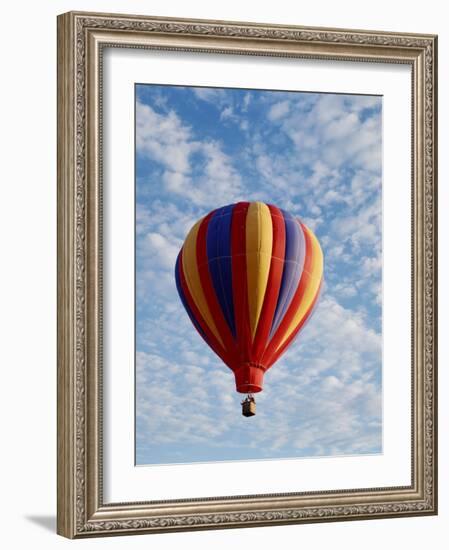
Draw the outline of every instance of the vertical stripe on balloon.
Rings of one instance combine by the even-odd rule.
[[[320,284],[318,291],[315,296],[311,305],[300,322],[286,340],[279,347],[271,358],[267,368],[271,367],[273,363],[277,361],[287,349],[293,341],[305,327],[314,313],[317,304],[320,297],[322,286],[322,278]]]
[[[201,283],[197,261],[196,248],[197,237],[200,225],[203,220],[199,220],[190,231],[184,243],[182,258],[182,268],[189,292],[197,308],[210,330],[224,348],[223,342],[218,331],[208,306]]]
[[[232,275],[235,323],[238,352],[238,360],[233,368],[238,368],[241,364],[250,361],[250,351],[251,337],[249,321],[247,284],[246,247],[246,240],[241,237],[245,235],[247,213],[249,205],[249,202],[240,202],[235,205],[233,212],[231,228],[231,241]]]
[[[309,311],[318,293],[321,283],[323,268],[323,256],[321,248],[317,239],[311,230],[303,226],[303,230],[307,233],[310,243],[311,250],[310,257],[310,266],[308,265],[309,274],[308,283],[303,290],[299,306],[295,311],[295,313],[279,344],[278,348],[284,343]]]
[[[196,320],[195,327],[200,329],[199,332],[206,342],[218,356],[222,359],[225,364],[230,364],[230,359],[227,352],[223,347],[220,341],[214,335],[205,321],[196,305],[190,292],[186,281],[185,274],[182,267],[185,250],[184,247],[181,251],[178,266],[177,273],[179,284],[181,291],[180,295],[182,300],[187,304],[186,312]]]
[[[280,209],[272,205],[268,205],[272,219],[273,235],[273,245],[270,268],[266,291],[262,308],[253,345],[253,357],[257,358],[261,357],[266,346],[272,325],[282,280],[283,272],[286,243],[285,226],[284,217]]]
[[[236,354],[236,345],[228,323],[224,316],[222,309],[217,297],[211,277],[210,267],[210,263],[207,252],[207,240],[209,233],[211,220],[213,219],[214,211],[205,217],[200,225],[197,236],[196,248],[198,269],[201,284],[206,301],[218,331],[227,350],[230,356],[234,357]],[[231,290],[231,301],[232,299],[232,288]]]
[[[272,254],[273,238],[273,229],[270,211],[266,204],[259,202],[254,202],[249,205],[246,222],[246,250],[247,272],[248,298],[250,326],[252,340],[254,339],[263,304],[267,286]]]
[[[304,266],[305,252],[305,239],[302,227],[292,215],[282,210],[285,223],[285,251],[284,266],[280,291],[274,319],[270,334],[270,338],[275,333],[291,303],[297,289]]]
[[[281,321],[278,328],[272,337],[263,355],[262,360],[263,364],[271,365],[278,350],[289,337],[302,320],[307,314],[312,303],[318,292],[322,277],[323,261],[322,251],[316,238],[310,230],[305,225],[301,224],[305,240],[305,259],[301,277],[297,288],[289,307]]]
[[[181,282],[181,275],[180,271],[181,267],[181,262],[182,248],[177,257],[175,268],[175,278],[177,290],[180,297],[182,303],[191,321],[195,327],[202,337],[206,340],[206,336],[199,323],[194,316],[186,298]]]
[[[207,258],[211,280],[219,303],[223,314],[232,333],[235,337],[235,327],[234,318],[232,277],[231,254],[231,225],[233,205],[229,205],[218,209],[214,212],[209,221],[207,232]]]

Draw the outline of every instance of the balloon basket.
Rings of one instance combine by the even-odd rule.
[[[241,403],[242,405],[242,415],[246,417],[250,417],[255,415],[256,413],[256,405],[254,397],[250,396],[249,396]]]

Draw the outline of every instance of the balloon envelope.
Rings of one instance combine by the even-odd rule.
[[[182,302],[194,326],[206,342],[234,373],[237,392],[252,393],[262,391],[264,374],[284,352],[308,320],[317,302],[323,279],[323,254],[318,240],[308,227],[290,214],[273,205],[260,202],[241,202],[216,209],[197,222],[191,229],[177,258],[175,271],[177,288]]]

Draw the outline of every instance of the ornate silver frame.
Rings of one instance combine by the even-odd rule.
[[[437,36],[430,35],[344,30],[246,23],[71,12],[58,16],[58,509],[57,532],[69,538],[110,535],[241,527],[297,523],[437,514],[437,379],[437,204],[436,178]],[[250,55],[283,56],[409,64],[412,69],[413,178],[412,185],[412,322],[412,447],[411,451],[412,485],[404,487],[264,495],[150,502],[104,504],[102,494],[102,350],[101,187],[101,56],[104,45],[116,47],[150,48]]]

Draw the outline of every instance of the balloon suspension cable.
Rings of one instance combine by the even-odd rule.
[[[252,393],[248,393],[247,397],[241,402],[242,408],[242,415],[246,417],[254,416],[256,413],[256,404],[255,399]]]

